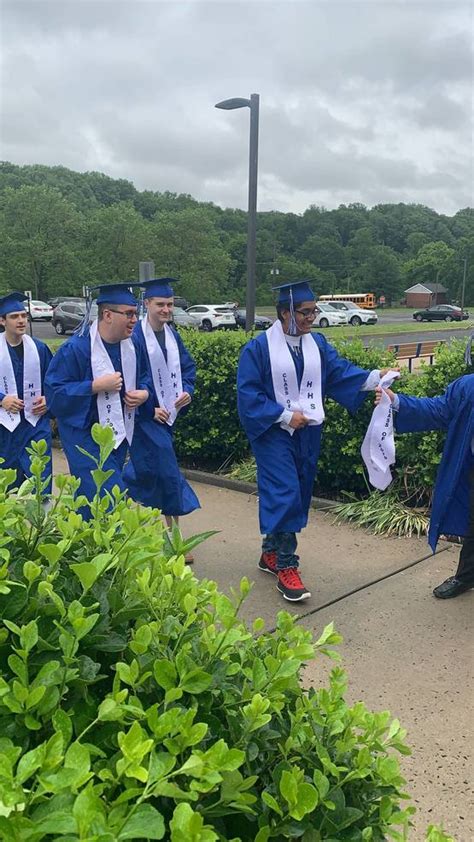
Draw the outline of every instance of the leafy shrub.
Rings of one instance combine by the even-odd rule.
[[[236,401],[236,373],[240,351],[248,337],[242,332],[208,334],[204,335],[188,332],[185,341],[196,360],[198,372],[196,393],[189,412],[181,418],[176,430],[176,441],[179,457],[200,465],[217,467],[242,461],[249,457],[248,441],[238,421]],[[365,496],[367,487],[360,449],[373,409],[371,393],[354,417],[332,400],[327,401],[322,447],[315,487],[316,494],[340,497],[343,490]],[[394,486],[401,500],[408,501],[410,505],[429,504],[444,439],[442,432],[405,435],[398,437]],[[436,366],[422,366],[422,373],[410,374],[403,370],[397,389],[418,396],[442,394],[449,382],[468,372],[463,361],[465,342],[456,339],[449,345],[440,345],[436,357]],[[361,341],[335,340],[334,345],[341,354],[356,364],[369,370],[395,364],[394,354],[377,347],[364,348]]]
[[[394,750],[405,754],[404,731],[388,712],[372,713],[360,701],[351,707],[345,702],[346,676],[338,666],[333,669],[328,687],[301,689],[303,665],[319,652],[337,658],[331,647],[340,640],[330,624],[316,641],[285,612],[279,612],[275,633],[264,633],[261,619],[250,630],[238,614],[250,586],[243,578],[239,592],[225,597],[213,581],[195,579],[173,539],[175,555],[165,551],[159,511],[132,506],[117,491],[111,499],[93,500],[93,518],[85,523],[77,511],[85,499],[72,500],[79,483],[73,477],[57,477],[59,491],[45,512],[42,502],[41,474],[45,460],[45,442],[32,446],[33,483],[18,496],[10,493],[14,471],[0,471],[0,814],[0,837],[8,842],[110,842],[133,839],[168,839],[172,842],[247,842],[299,838],[306,842],[403,840],[413,807],[401,808],[403,782]],[[111,445],[111,431],[96,426],[92,433],[101,446],[101,459],[92,473],[98,488],[105,479],[102,464]]]
[[[396,490],[392,489],[384,493],[373,491],[365,499],[356,499],[354,495],[348,494],[349,501],[335,506],[331,511],[336,517],[336,521],[350,520],[359,525],[368,528],[376,534],[380,534],[410,537],[414,535],[418,537],[427,534],[429,523],[429,519],[425,511],[409,507],[399,502]]]

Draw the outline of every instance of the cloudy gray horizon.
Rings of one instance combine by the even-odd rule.
[[[223,98],[261,94],[258,209],[301,212],[311,204],[331,208],[350,203],[416,202],[449,214],[473,204],[473,4],[469,2],[368,0],[275,2],[271,0],[166,2],[148,0],[2,0],[1,158],[16,164],[63,165],[79,172],[95,170],[132,181],[137,188],[182,193],[226,207],[247,207],[249,110],[226,112],[213,108]]]

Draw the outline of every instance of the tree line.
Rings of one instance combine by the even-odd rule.
[[[57,294],[80,294],[84,285],[138,279],[138,261],[154,260],[156,274],[180,278],[179,293],[191,302],[245,300],[247,212],[198,201],[190,195],[137,190],[130,182],[95,172],[77,173],[66,168],[35,165],[19,166],[4,161],[0,166],[0,294],[12,288],[31,289],[35,298],[44,299]],[[406,288],[418,282],[437,282],[448,288],[451,300],[460,301],[464,267],[466,261],[466,303],[474,304],[474,209],[465,207],[451,217],[419,204],[379,204],[369,208],[357,202],[329,210],[312,204],[304,213],[259,212],[257,223],[257,304],[272,303],[271,286],[296,278],[310,278],[318,294],[371,291],[392,303],[401,299]]]

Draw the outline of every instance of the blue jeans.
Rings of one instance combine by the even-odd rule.
[[[299,557],[296,553],[297,544],[296,533],[292,532],[282,532],[278,533],[268,534],[263,538],[262,545],[262,552],[276,552],[277,556],[277,567],[279,571],[290,567],[298,568],[299,564]]]

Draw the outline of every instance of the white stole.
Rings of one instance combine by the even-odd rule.
[[[391,401],[384,389],[389,387],[400,374],[391,370],[379,381],[382,390],[380,403],[375,407],[361,449],[362,457],[368,471],[370,484],[379,490],[385,490],[390,484],[393,478],[389,467],[395,463],[395,447],[393,425],[393,410]]]
[[[167,362],[146,314],[141,323],[141,327],[144,337],[149,358],[154,387],[160,407],[164,408],[170,413],[166,423],[171,427],[177,418],[178,411],[175,406],[175,402],[183,392],[179,347],[173,332],[168,325],[164,325]]]
[[[26,420],[34,427],[40,419],[40,415],[33,415],[33,401],[41,396],[41,366],[38,350],[33,340],[25,334],[22,339],[24,348],[23,387],[24,415]],[[0,391],[7,395],[12,395],[19,397],[11,358],[9,352],[5,332],[0,337]],[[11,433],[20,423],[21,419],[19,412],[15,413],[0,407],[0,423]]]
[[[266,332],[269,351],[272,379],[276,402],[292,412],[300,410],[309,420],[309,425],[319,425],[323,423],[325,417],[322,399],[321,368],[321,360],[319,348],[310,334],[303,334],[301,338],[301,346],[304,362],[304,368],[300,388],[298,384],[295,365],[282,328],[281,322],[277,320]],[[281,421],[280,426],[292,435],[295,429]]]
[[[135,408],[128,408],[122,404],[120,392],[102,391],[97,393],[97,405],[100,425],[112,427],[115,439],[114,449],[117,449],[125,438],[131,444],[133,436],[135,417]],[[106,374],[113,374],[115,370],[111,359],[104,345],[98,329],[98,323],[96,319],[90,327],[91,361],[93,380]],[[120,342],[120,350],[125,391],[131,391],[136,389],[136,354],[132,339],[128,338]]]

